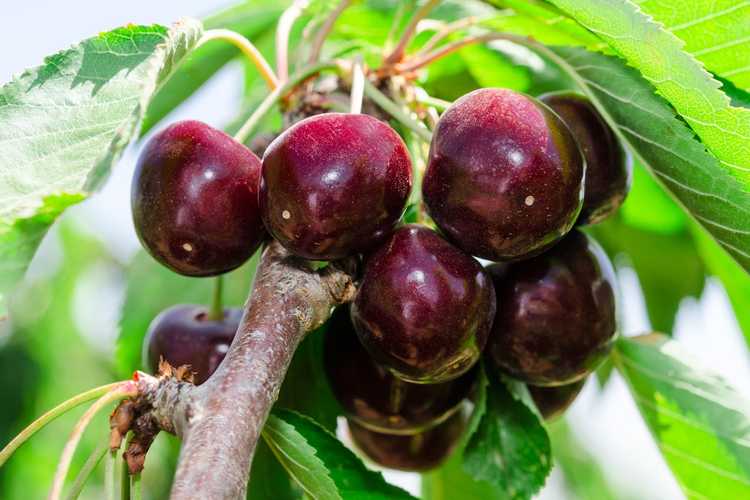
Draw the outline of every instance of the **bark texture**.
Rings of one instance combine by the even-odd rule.
[[[254,449],[272,405],[276,400],[282,383],[296,348],[305,335],[326,322],[334,306],[352,300],[355,290],[353,279],[354,264],[347,262],[330,264],[320,271],[314,271],[308,262],[290,255],[274,241],[264,251],[239,329],[224,361],[208,381],[198,387],[175,378],[156,378],[140,374],[141,393],[139,404],[146,407],[148,416],[160,429],[177,434],[183,442],[171,496],[173,500],[196,499],[244,499]]]

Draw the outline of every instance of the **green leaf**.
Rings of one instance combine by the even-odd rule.
[[[475,431],[471,436],[464,452],[464,469],[475,479],[489,483],[503,493],[503,497],[513,499],[528,499],[538,492],[544,484],[552,464],[549,438],[536,413],[505,385],[493,371],[487,371],[488,382],[486,401],[486,409]]]
[[[262,435],[282,464],[311,498],[318,499],[338,498],[358,500],[366,500],[413,499],[408,493],[385,482],[381,474],[367,469],[358,458],[339,441],[335,436],[311,419],[298,413],[286,410],[274,410],[268,419]]]
[[[634,67],[670,102],[732,176],[745,182],[750,181],[750,109],[732,107],[726,95],[719,90],[720,86],[693,56],[683,50],[684,43],[646,15],[634,4],[628,0],[550,0],[553,4],[601,38]]]
[[[746,270],[750,268],[750,183],[739,179],[728,173],[694,136],[690,128],[675,116],[674,111],[664,99],[655,94],[652,87],[634,70],[617,58],[574,48],[557,47],[552,49],[554,59],[576,82],[641,162],[645,165],[676,199]]]
[[[149,104],[140,133],[142,137],[168,114],[200,88],[212,76],[229,62],[240,54],[239,50],[228,42],[217,40],[202,46],[191,53],[170,78],[160,89]],[[248,0],[206,18],[202,21],[206,30],[222,28],[238,32],[253,42],[265,37],[275,28],[275,24],[288,1],[278,1],[271,3],[266,0]],[[258,71],[253,66],[252,71]]]
[[[150,322],[163,310],[173,305],[183,303],[203,304],[209,306],[213,291],[213,280],[202,278],[192,278],[179,275],[164,267],[144,252],[140,252],[134,259],[128,271],[127,277],[128,281],[125,299],[121,312],[120,329],[115,358],[116,368],[120,377],[129,377],[134,370],[142,369],[142,350],[143,340]],[[225,307],[240,307],[246,299],[258,260],[258,252],[250,261],[238,269],[226,275],[223,281],[223,297]]]
[[[301,492],[289,475],[276,458],[265,441],[261,439],[257,444],[253,457],[251,469],[251,479],[248,483],[247,500],[298,500],[301,496]]]
[[[1,282],[0,294],[6,294],[22,274],[46,230],[65,208],[82,200],[101,184],[133,136],[149,101],[160,85],[196,43],[202,31],[200,23],[192,20],[183,20],[170,29],[158,25],[148,26],[131,25],[101,34],[47,58],[43,65],[26,71],[0,89],[0,192],[0,255],[8,255],[8,273]]]
[[[652,17],[685,43],[684,49],[705,64],[707,68],[730,79],[742,88],[746,89],[750,88],[750,45],[746,42],[750,36],[750,2],[736,0],[679,0],[666,3],[654,0],[634,0],[644,12]]]
[[[733,389],[722,379],[682,353],[677,343],[658,333],[639,337],[619,339],[613,354],[615,363],[629,385],[632,394],[665,459],[688,498],[750,498],[750,401]]]

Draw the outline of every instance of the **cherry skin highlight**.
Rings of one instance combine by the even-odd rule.
[[[511,376],[528,384],[544,386],[566,385],[581,380],[598,366],[611,350],[616,331],[615,298],[616,285],[614,271],[601,247],[577,229],[546,253],[530,259],[505,265],[494,265],[487,268],[493,278],[499,305],[486,350],[497,366]]]
[[[238,328],[242,315],[242,309],[226,308],[222,320],[210,320],[207,308],[199,305],[182,305],[170,307],[158,315],[150,325],[144,341],[144,361],[153,373],[157,373],[160,359],[162,358],[174,367],[189,365],[196,384],[201,384],[215,371],[225,356]]]
[[[131,206],[136,232],[146,250],[159,262],[178,273],[190,276],[208,276],[221,274],[239,267],[256,251],[266,234],[261,220],[257,197],[261,166],[260,161],[250,150],[223,132],[197,121],[182,121],[169,126],[150,139],[140,155],[132,181]]]
[[[531,385],[527,386],[530,394],[537,408],[544,419],[548,421],[554,420],[563,415],[568,408],[574,401],[585,384],[585,378],[574,383],[560,386],[548,387],[533,386]]]
[[[432,230],[422,226],[408,225],[400,228],[377,250],[367,258],[361,284],[352,308],[352,319],[361,342],[377,362],[391,370],[398,378],[417,383],[436,383],[451,380],[467,372],[477,361],[486,342],[495,311],[495,297],[491,280],[477,261],[450,244]]]
[[[369,115],[327,113],[306,118],[292,126],[270,144],[264,155],[259,199],[264,222],[270,233],[289,251],[304,258],[319,260],[333,260],[370,250],[389,235],[404,211],[411,187],[412,168],[408,150],[400,137],[389,125]]]
[[[341,306],[334,313],[328,324],[324,346],[324,364],[333,393],[345,410],[348,418],[369,429],[377,432],[395,434],[411,434],[434,426],[444,421],[458,410],[463,399],[469,396],[476,378],[476,371],[472,370],[454,380],[437,384],[416,384],[398,379],[388,370],[378,365],[360,343],[350,319],[348,306]]]
[[[428,430],[412,435],[398,435],[378,433],[364,427],[351,420],[347,420],[350,435],[353,442],[360,451],[374,462],[384,467],[397,470],[418,472],[430,470],[438,467],[451,453],[455,447],[465,427],[465,418],[461,412],[457,412],[446,421]]]
[[[626,152],[617,136],[589,100],[583,96],[572,92],[543,94],[539,99],[549,106],[563,121],[568,127],[580,146],[586,162],[585,192],[583,206],[577,221],[577,225],[595,224],[602,221],[614,213],[624,201],[630,188],[632,172],[632,157]]]
[[[490,260],[515,260],[538,254],[555,243],[573,227],[582,205],[585,164],[580,150],[569,130],[549,108],[534,98],[508,90],[488,88],[474,91],[457,100],[440,118],[431,143],[428,165],[422,186],[424,201],[431,217],[451,241],[470,254]]]

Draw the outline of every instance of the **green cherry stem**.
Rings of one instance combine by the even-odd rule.
[[[65,401],[47,412],[38,418],[22,431],[9,443],[0,452],[0,467],[4,464],[11,455],[26,441],[30,438],[38,431],[60,416],[84,403],[100,397],[105,394],[126,382],[117,382],[92,389],[77,395]]]
[[[319,59],[322,48],[326,39],[330,33],[336,21],[347,7],[351,4],[351,0],[341,0],[333,11],[329,15],[318,30],[312,44],[308,63],[312,64],[318,61]]]
[[[85,430],[91,421],[98,412],[112,403],[130,397],[135,397],[138,393],[137,382],[133,381],[120,382],[115,388],[110,390],[97,400],[83,415],[78,421],[65,445],[53,479],[53,483],[48,500],[59,500],[61,496],[66,476],[67,476],[74,453],[81,438]]]
[[[105,462],[105,488],[107,500],[116,500],[116,468],[117,450],[110,450],[107,454]]]
[[[412,39],[416,31],[419,21],[426,17],[430,12],[441,0],[427,0],[415,13],[406,28],[393,51],[384,60],[384,64],[387,65],[398,63],[402,60],[407,46]]]
[[[224,319],[223,296],[223,276],[219,275],[214,278],[213,287],[213,292],[211,305],[208,316],[208,319],[214,321],[220,321]]]
[[[131,492],[133,500],[142,500],[142,492],[141,475],[142,474],[138,473],[131,476]]]
[[[120,488],[121,500],[131,500],[131,480],[127,460],[123,459],[120,465],[120,478],[121,486]]]
[[[362,109],[364,93],[365,77],[361,60],[356,60],[352,66],[352,79],[350,103],[350,113],[355,114],[361,113]]]
[[[109,443],[103,440],[93,451],[87,459],[66,496],[66,500],[77,500],[89,478],[92,473],[107,453],[109,449]]]
[[[280,17],[277,25],[275,42],[276,54],[276,68],[280,82],[283,84],[287,82],[289,69],[288,58],[288,52],[290,33],[295,22],[309,4],[309,0],[294,0],[292,4],[284,11]]]
[[[235,135],[234,138],[241,143],[245,143],[260,121],[281,98],[295,88],[297,85],[311,76],[326,70],[340,70],[339,65],[335,62],[328,61],[312,65],[304,68],[290,77],[282,86],[278,87],[265,98],[256,109]]]
[[[388,113],[395,119],[414,132],[420,138],[426,142],[431,142],[432,136],[431,132],[420,122],[411,117],[405,112],[395,103],[368,81],[365,78],[364,87],[364,93],[384,110]]]
[[[248,39],[236,32],[226,29],[213,29],[205,32],[198,42],[197,48],[212,40],[220,39],[231,43],[237,47],[256,67],[271,90],[276,89],[279,85],[279,79],[269,64],[257,48]]]

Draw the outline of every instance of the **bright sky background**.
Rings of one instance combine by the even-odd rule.
[[[6,3],[3,13],[3,28],[0,32],[0,81],[5,82],[22,69],[41,63],[44,57],[98,32],[128,23],[170,23],[182,16],[200,16],[232,3],[224,0],[186,0],[178,1],[131,0],[127,2],[90,2],[83,0],[25,0]],[[683,497],[652,441],[621,378],[616,375],[602,394],[592,379],[569,412],[571,424],[577,435],[600,461],[607,475],[618,488],[632,497],[663,500]],[[680,309],[675,336],[700,361],[722,374],[744,394],[750,394],[750,366],[744,341],[732,314],[724,291],[717,282],[710,281],[699,301],[687,300]],[[132,225],[129,208],[129,186],[137,149],[131,147],[120,162],[104,191],[74,210],[86,228],[103,239],[117,256],[125,262],[139,247]],[[220,126],[233,117],[241,92],[241,69],[231,65],[214,78],[192,99],[170,117],[169,121],[190,117]],[[88,314],[81,314],[82,328],[91,332],[91,340],[110,351],[116,335],[116,320],[123,293],[121,283],[110,283],[111,294],[100,293],[109,278],[99,275],[95,286],[83,287],[81,304],[98,301],[100,314],[93,321]],[[624,294],[622,331],[627,335],[648,331],[649,327],[636,276],[626,268],[620,274]],[[550,499],[565,498],[560,477],[556,472],[539,498]],[[45,264],[54,252],[54,242],[46,241],[43,250],[47,254],[35,261],[31,272],[44,272]],[[417,484],[411,474],[388,474],[391,478],[416,492]]]

